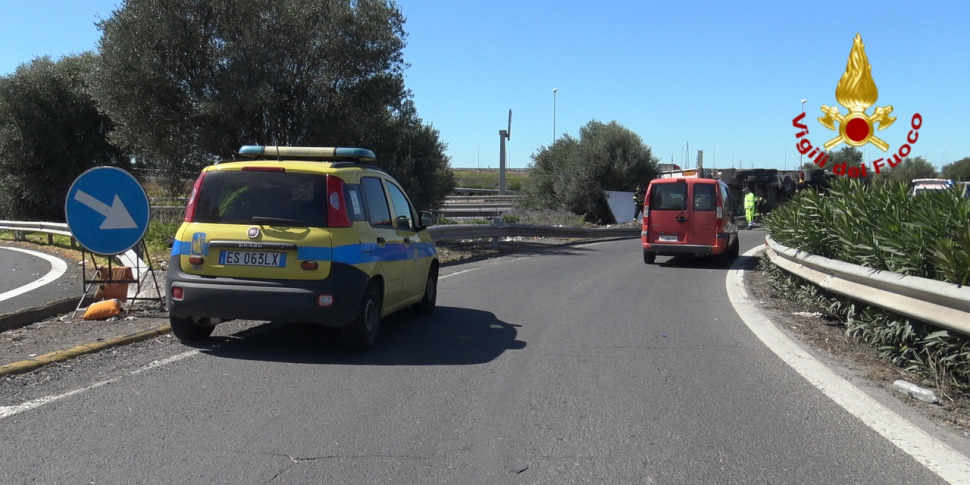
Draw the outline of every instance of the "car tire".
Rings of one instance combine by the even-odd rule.
[[[655,252],[644,250],[643,253],[643,260],[645,264],[652,264],[655,262],[656,254]]]
[[[425,291],[421,301],[412,306],[412,310],[419,315],[432,314],[436,305],[438,270],[437,264],[433,264],[429,271],[428,277],[426,282]]]
[[[365,351],[371,349],[376,345],[380,332],[382,305],[382,293],[380,285],[371,281],[364,293],[358,313],[354,321],[342,331],[342,343],[345,348],[355,351]]]
[[[208,338],[214,330],[214,326],[205,326],[196,324],[191,317],[183,318],[177,317],[170,315],[170,324],[173,334],[182,341],[193,341]]]

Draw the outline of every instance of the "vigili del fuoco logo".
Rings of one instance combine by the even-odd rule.
[[[824,115],[817,120],[824,126],[838,135],[824,143],[824,151],[813,145],[808,138],[809,128],[804,122],[806,114],[802,112],[792,120],[793,126],[799,130],[796,134],[796,149],[803,155],[807,155],[820,169],[824,167],[828,159],[827,151],[842,143],[854,147],[872,144],[884,152],[888,152],[891,146],[876,135],[876,131],[885,130],[897,120],[891,116],[893,106],[877,106],[870,115],[867,110],[878,100],[878,90],[872,76],[861,35],[856,34],[845,71],[836,87],[836,101],[849,112],[843,115],[839,107],[822,105],[821,110]],[[923,121],[919,112],[912,116],[906,140],[893,154],[873,161],[872,168],[876,174],[894,167],[910,154],[912,147],[918,140],[918,133]],[[833,167],[834,173],[851,177],[865,177],[869,174],[864,161],[859,167],[847,167],[844,163]]]

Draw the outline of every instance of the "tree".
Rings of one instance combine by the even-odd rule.
[[[108,117],[100,113],[94,100],[89,94],[85,80],[94,63],[94,54],[87,53],[77,56],[70,56],[54,62],[48,57],[38,58],[17,68],[14,74],[0,79],[0,218],[52,221],[63,221],[65,197],[74,179],[87,169],[98,165],[121,166],[129,162],[126,156],[107,140],[114,126]]]
[[[141,158],[150,159],[173,173],[195,171],[214,160],[233,157],[241,144],[333,146],[359,146],[376,150],[379,164],[398,174],[405,168],[393,164],[414,160],[418,178],[439,177],[448,163],[435,130],[423,126],[409,102],[410,94],[404,87],[404,18],[395,5],[383,0],[129,0],[108,19],[98,23],[102,32],[99,70],[93,82],[98,99],[119,126],[117,139]],[[446,194],[434,191],[416,205],[433,205]],[[410,153],[389,153],[383,149],[407,145]],[[420,192],[415,186],[401,182],[409,192]],[[447,186],[447,180],[437,180],[436,190]],[[418,137],[424,142],[407,144]]]
[[[592,121],[580,129],[579,139],[566,135],[555,141],[552,146],[542,148],[533,157],[533,163],[529,165],[530,174],[523,186],[523,196],[526,206],[536,209],[566,210],[583,215],[589,221],[612,221],[603,190],[633,191],[637,185],[645,185],[656,176],[658,160],[653,156],[649,146],[644,145],[640,137],[614,121],[608,124]]]
[[[824,167],[823,168],[828,171],[834,171],[834,166],[845,163],[849,167],[857,167],[861,166],[863,159],[863,155],[861,151],[851,146],[844,146],[838,151],[828,153],[829,157]]]
[[[970,157],[965,157],[965,158],[947,165],[942,168],[942,177],[960,181],[970,181]]]
[[[880,168],[880,173],[875,176],[875,180],[881,182],[890,182],[897,181],[908,185],[913,179],[922,178],[934,178],[938,176],[934,166],[927,162],[925,158],[921,156],[914,157],[916,158],[908,157],[903,159],[897,166],[892,168],[885,166]]]

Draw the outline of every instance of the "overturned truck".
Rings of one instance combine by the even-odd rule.
[[[718,171],[714,176],[729,185],[732,200],[736,202],[735,207],[742,208],[742,188],[747,187],[764,200],[763,205],[759,207],[759,212],[768,212],[792,198],[797,192],[806,188],[813,188],[817,190],[824,190],[827,185],[828,180],[835,176],[820,169],[809,169],[785,171],[774,169],[727,169]]]

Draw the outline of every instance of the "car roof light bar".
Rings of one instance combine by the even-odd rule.
[[[345,147],[309,147],[275,146],[248,145],[240,147],[239,155],[257,158],[262,157],[273,157],[279,159],[287,157],[327,160],[351,160],[359,162],[372,162],[376,160],[376,156],[373,151],[361,148]]]

